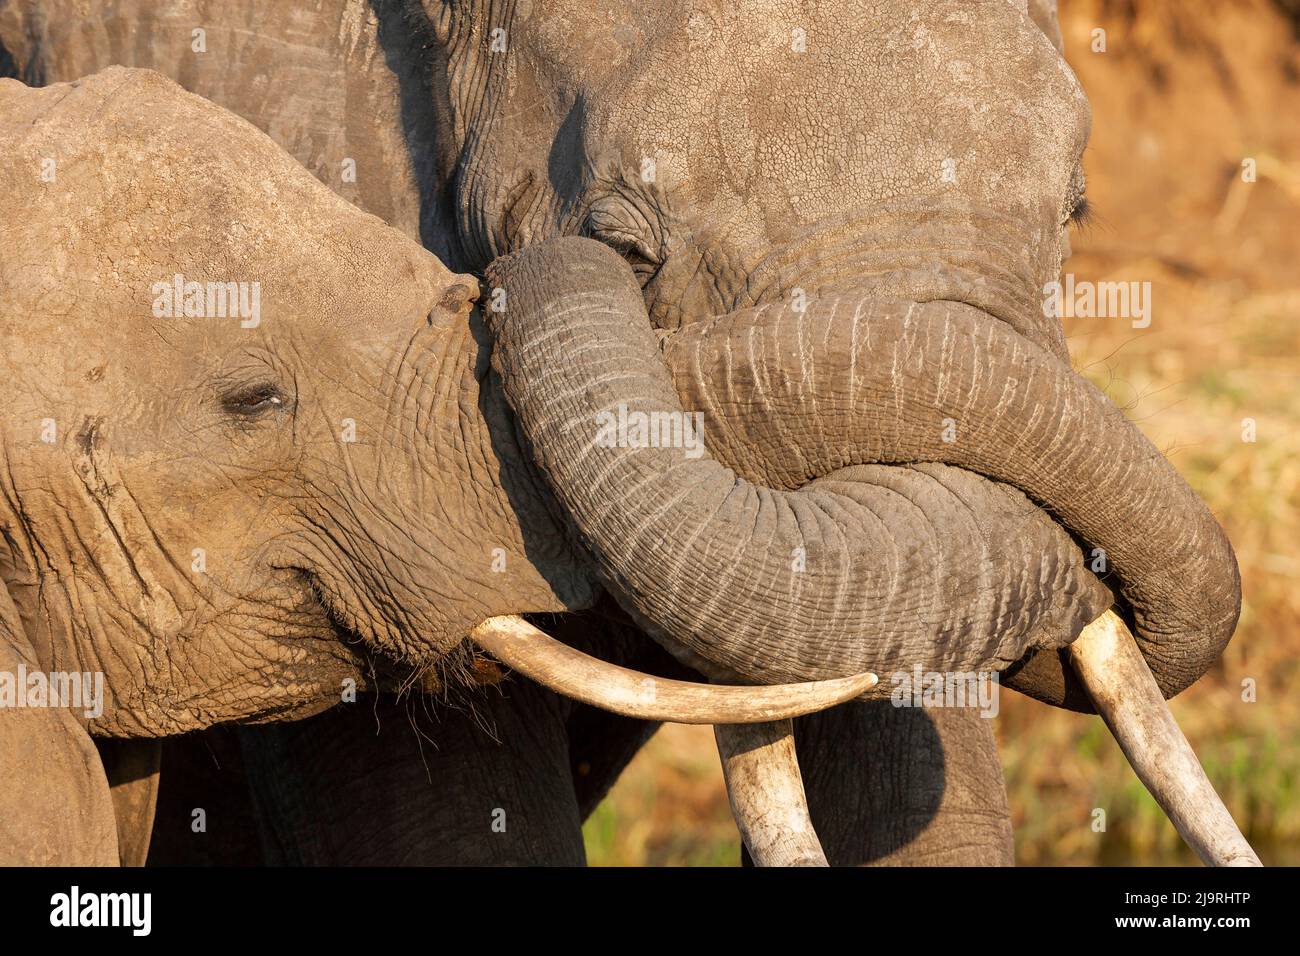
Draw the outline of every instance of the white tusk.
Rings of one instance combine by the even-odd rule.
[[[1068,649],[1074,667],[1089,692],[1097,710],[1117,740],[1135,772],[1166,813],[1184,840],[1208,866],[1258,866],[1262,865],[1229,814],[1177,724],[1131,634],[1114,611],[1108,611],[1088,625]]]
[[[695,724],[759,723],[820,711],[858,696],[878,683],[875,674],[865,673],[849,677],[785,685],[723,686],[659,678],[600,660],[556,640],[517,616],[502,616],[488,619],[470,631],[470,640],[513,669],[560,694],[621,715],[648,720]]]
[[[732,811],[743,840],[755,864],[764,867],[787,866],[828,866],[827,860],[811,822],[794,745],[791,721],[787,720],[741,726],[715,725],[715,734]]]

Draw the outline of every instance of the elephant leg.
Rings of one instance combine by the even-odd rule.
[[[567,727],[573,780],[582,819],[586,819],[606,796],[625,768],[659,728],[660,724],[616,715],[585,704],[573,704]],[[556,618],[547,624],[553,634],[567,643],[599,658],[645,673],[683,680],[702,680],[701,675],[678,661],[636,627],[612,600],[604,597],[593,611]]]
[[[103,763],[89,734],[68,709],[53,707],[17,707],[0,705],[0,866],[62,865],[67,866],[110,866],[119,862],[114,806]],[[33,674],[45,668],[24,630],[22,620],[5,581],[0,578],[0,673],[12,679],[22,668]],[[0,568],[7,565],[8,558],[0,549]]]
[[[659,725],[615,715],[567,700],[517,675],[497,686],[481,690],[468,710],[379,695],[299,722],[239,729],[268,858],[284,863],[579,864],[585,861],[580,826]],[[546,618],[546,630],[570,644],[609,661],[669,677],[699,678],[635,628],[612,602],[602,602],[594,611]]]
[[[581,818],[585,821],[607,795],[622,772],[658,729],[661,724],[615,715],[587,705],[575,706],[568,726],[573,784]]]
[[[1013,865],[1012,832],[1004,782],[991,722],[972,708],[898,708],[888,701],[854,702],[794,721],[795,738],[812,820],[832,865]]]
[[[571,773],[565,722],[569,707],[552,693],[518,676],[478,692],[461,708],[384,694],[367,696],[299,722],[239,728],[241,742],[268,862],[296,865],[415,865],[582,864],[586,861]]]
[[[109,786],[118,837],[119,860],[122,866],[144,866],[148,856],[158,796],[162,741],[157,739],[105,739],[95,741]]]
[[[156,813],[148,856],[148,866],[206,865],[255,866],[265,862],[235,728],[227,725],[163,739]]]

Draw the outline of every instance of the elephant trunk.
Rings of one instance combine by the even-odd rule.
[[[600,243],[574,238],[552,241],[494,262],[488,280],[505,290],[505,309],[488,315],[495,337],[493,359],[526,444],[610,590],[650,632],[728,671],[768,682],[925,666],[943,670],[1003,669],[1037,649],[1062,647],[1111,603],[1112,595],[1085,566],[1078,544],[1045,511],[1102,553],[1134,613],[1141,647],[1166,696],[1185,688],[1215,660],[1235,626],[1239,586],[1232,551],[1213,518],[1171,467],[1104,397],[1050,354],[979,311],[954,302],[904,303],[859,296],[823,297],[801,313],[781,305],[762,306],[687,327],[660,350],[631,270]],[[1059,704],[1067,698],[1061,671],[1039,667],[1028,691]],[[744,478],[702,450],[705,435],[711,452],[735,465]],[[702,415],[685,415],[682,397]]]

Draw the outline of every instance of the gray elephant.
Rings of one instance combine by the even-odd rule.
[[[492,259],[552,236],[579,233],[600,239],[628,264],[579,244],[545,247],[495,266],[491,279],[511,303],[495,321],[497,368],[563,525],[596,558],[589,567],[635,622],[697,670],[761,681],[816,678],[909,666],[1010,668],[1008,682],[1055,704],[1089,706],[1059,651],[1114,598],[1087,570],[1072,534],[1108,555],[1114,585],[1163,692],[1177,693],[1214,661],[1236,622],[1238,584],[1231,552],[1212,518],[1139,434],[1069,371],[1059,330],[1038,308],[1041,283],[1060,268],[1066,222],[1083,199],[1078,160],[1087,133],[1086,103],[1058,54],[1023,9],[994,3],[914,12],[902,3],[868,23],[836,8],[810,14],[776,10],[761,24],[728,13],[669,9],[589,18],[561,3],[520,5],[500,24],[470,4],[340,5],[337,20],[310,24],[321,54],[300,67],[321,93],[289,117],[287,86],[257,87],[265,68],[255,56],[195,57],[193,25],[214,45],[249,21],[269,33],[303,26],[256,4],[140,13],[127,7],[104,25],[63,20],[11,3],[0,35],[28,80],[60,80],[141,56],[281,137],[327,183],[347,157],[394,174],[359,177],[355,199],[419,235],[458,271],[482,272]],[[936,813],[926,835],[889,833],[916,805],[902,799],[869,828],[835,825],[847,802],[835,774],[804,768],[818,829],[845,833],[841,860],[880,857],[905,845],[922,860],[980,818],[968,862],[1009,858],[1009,832],[988,726],[969,715],[941,715],[935,748],[974,799]],[[708,412],[710,456],[676,463],[652,450],[553,443],[606,407],[679,413],[682,400]],[[826,735],[856,742],[830,757],[851,764],[873,732],[914,740],[911,715],[854,703],[849,717],[810,719],[799,738],[805,754],[834,754]],[[578,294],[597,305],[568,326],[562,305]],[[364,91],[378,109],[339,103],[344,91]],[[590,365],[560,360],[585,342]],[[717,608],[718,591],[744,597]],[[863,792],[897,789],[868,780]]]
[[[493,617],[588,606],[594,591],[589,560],[568,545],[508,425],[499,390],[490,383],[474,279],[452,273],[420,246],[331,193],[252,126],[149,71],[112,68],[81,81],[36,89],[0,80],[0,119],[6,140],[3,290],[5,388],[3,513],[4,673],[30,676],[4,708],[0,744],[12,773],[3,789],[8,856],[71,853],[99,863],[112,841],[101,826],[108,792],[86,733],[125,740],[178,734],[224,722],[302,717],[339,702],[348,683],[384,687],[412,681],[447,692],[477,682],[473,646],[512,626]],[[619,687],[631,678],[537,634],[523,655],[498,654],[564,691],[649,718],[718,721],[787,717],[854,697],[867,686],[862,679],[789,687],[714,687],[636,676],[646,706],[619,704]],[[48,805],[26,789],[28,775],[53,791]]]

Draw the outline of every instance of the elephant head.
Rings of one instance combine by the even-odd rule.
[[[111,68],[82,81],[37,89],[0,79],[5,256],[0,272],[4,415],[0,441],[0,666],[10,693],[18,673],[100,674],[102,695],[82,709],[16,710],[0,697],[0,753],[17,766],[51,768],[53,805],[92,826],[104,819],[103,776],[85,733],[133,738],[175,734],[225,721],[288,718],[335,704],[346,679],[383,687],[419,679],[430,689],[450,684],[467,669],[467,633],[496,615],[566,610],[590,604],[595,586],[585,558],[564,542],[545,494],[514,442],[503,398],[492,384],[474,277],[452,273],[419,245],[334,195],[249,124],[152,72]],[[801,713],[860,693],[861,678],[812,690],[734,691],[637,678],[656,703],[646,716],[698,715],[709,720]],[[611,683],[582,658],[550,673],[560,690],[596,701]],[[5,823],[32,820],[7,804],[30,806],[30,794],[2,787]],[[45,830],[24,824],[5,848],[29,846]],[[112,841],[93,837],[79,846],[93,860]]]
[[[14,148],[5,168],[12,215],[6,216],[5,315],[6,403],[3,568],[9,590],[40,659],[99,664],[130,692],[97,727],[104,732],[170,733],[336,697],[330,678],[356,665],[355,652],[339,646],[340,632],[400,663],[447,666],[473,626],[495,615],[566,610],[591,604],[595,586],[585,558],[566,544],[549,512],[554,508],[514,442],[503,398],[491,382],[476,278],[452,273],[417,244],[331,194],[252,126],[149,71],[111,68],[83,81],[38,90],[4,81],[4,123]]]
[[[514,448],[494,440],[490,423],[503,409],[481,387],[487,367],[471,314],[478,281],[449,271],[417,245],[328,192],[254,128],[152,73],[114,68],[83,81],[36,90],[4,80],[5,266],[4,577],[38,658],[57,668],[103,672],[113,693],[96,730],[129,735],[178,733],[219,721],[298,710],[338,699],[338,679],[358,672],[361,645],[417,666],[445,659],[469,628],[493,614],[564,609],[590,600],[586,573],[554,532]]]
[[[1230,637],[1239,603],[1235,561],[1218,525],[1150,445],[1103,398],[1071,374],[1059,326],[1041,311],[1041,289],[1068,253],[1066,222],[1082,208],[1087,102],[1053,46],[1045,2],[938,5],[889,4],[850,14],[773,3],[751,18],[746,9],[665,4],[651,11],[525,0],[511,4],[407,0],[410,50],[428,51],[430,71],[398,69],[398,80],[431,99],[443,123],[409,125],[405,88],[401,136],[383,109],[357,121],[387,131],[374,148],[387,156],[404,140],[411,156],[392,192],[418,172],[420,236],[462,272],[491,271],[493,355],[523,439],[518,443],[487,359],[490,343],[476,312],[429,306],[469,277],[397,287],[383,266],[413,254],[378,232],[338,259],[344,294],[319,303],[321,321],[376,315],[379,329],[444,312],[466,352],[410,351],[388,365],[346,357],[385,355],[416,336],[349,340],[338,385],[384,400],[379,417],[378,447],[313,461],[332,479],[264,460],[245,544],[227,568],[256,553],[277,609],[302,607],[288,633],[319,635],[267,666],[268,674],[318,648],[329,666],[269,695],[282,703],[356,666],[336,639],[360,637],[418,665],[458,659],[458,629],[475,615],[583,605],[598,578],[667,647],[708,672],[764,682],[910,664],[1008,667],[1012,684],[1053,703],[1089,708],[1060,649],[1117,597],[1166,696],[1194,681]],[[473,631],[481,644],[557,688],[643,715],[656,708],[637,675],[592,670],[517,621]],[[704,409],[708,456],[594,442],[592,425],[615,409],[671,416]],[[396,424],[425,379],[394,368],[427,353],[442,357],[437,381],[466,385],[447,452]],[[32,617],[33,563],[0,555],[13,569],[15,620]],[[485,538],[507,541],[491,551],[518,575],[474,583]],[[228,246],[240,236],[226,233],[218,258],[248,275],[284,276]],[[250,421],[284,411],[285,395],[253,386]],[[306,511],[291,558],[265,561],[292,534],[277,519]],[[299,277],[331,246],[293,258],[305,235],[283,227]],[[313,438],[341,443],[342,411],[328,408]],[[356,305],[378,282],[393,293],[388,312]],[[206,71],[219,100],[243,87],[216,68]],[[261,622],[265,596],[241,594],[222,587]],[[23,69],[39,69],[54,52],[33,40]],[[169,501],[180,477],[164,468],[151,479]],[[345,60],[375,60],[339,29]],[[577,551],[560,542],[558,523],[577,533]],[[318,176],[332,153],[310,147]],[[869,684],[838,684],[841,700]],[[600,240],[540,243],[567,234]],[[405,564],[407,544],[426,555]],[[295,443],[301,401],[290,412]]]
[[[893,2],[860,9],[765,3],[759,16],[736,4],[627,5],[545,0],[496,6],[428,0],[423,5],[445,54],[447,83],[433,85],[453,138],[443,174],[465,269],[490,269],[497,364],[526,440],[603,581],[654,635],[699,666],[756,680],[803,679],[912,665],[1009,668],[1011,684],[1053,704],[1091,709],[1060,649],[1117,600],[1165,696],[1180,692],[1215,662],[1234,629],[1241,601],[1235,556],[1213,516],[1161,455],[1105,397],[1071,370],[1060,324],[1044,310],[1044,291],[1069,253],[1068,225],[1085,207],[1081,160],[1091,122],[1086,97],[1046,31],[1056,32],[1045,4]],[[595,439],[601,415],[620,408],[648,415],[702,411],[709,456],[688,459],[673,449],[609,446]]]

